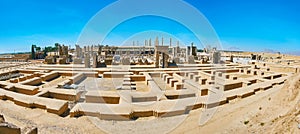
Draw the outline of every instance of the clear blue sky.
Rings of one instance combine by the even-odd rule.
[[[280,51],[286,53],[295,53],[300,54],[300,1],[296,0],[184,0],[193,6],[203,13],[210,22],[219,36],[224,49],[252,51]],[[97,12],[115,0],[23,0],[0,0],[0,12],[1,16],[0,25],[0,53],[9,52],[30,51],[31,44],[35,44],[41,46],[47,46],[52,45],[56,42],[62,43],[68,45],[74,45],[77,39],[85,25]],[[145,16],[145,17],[136,18],[126,22],[111,32],[115,35],[112,39],[121,41],[125,39],[126,33],[133,33],[138,31],[136,28],[147,25],[147,27],[140,28],[139,30],[154,30],[165,31],[177,35],[188,33],[182,26],[169,20]],[[181,40],[193,41],[193,38],[186,37],[182,36]],[[107,42],[115,45],[113,41]],[[117,14],[111,14],[117,17]],[[155,21],[160,23],[151,23]]]

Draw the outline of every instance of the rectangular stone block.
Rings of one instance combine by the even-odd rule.
[[[174,84],[175,91],[176,90],[178,90],[183,89],[184,85],[183,83],[178,82]]]
[[[170,84],[171,87],[174,87],[175,83],[177,83],[179,81],[175,79],[171,79],[169,84]]]
[[[86,102],[89,103],[100,103],[115,104],[119,104],[120,97],[118,93],[117,92],[109,91],[88,91],[85,96],[86,98]]]
[[[173,79],[173,77],[171,76],[167,76],[166,81],[167,84],[169,84],[171,79]]]

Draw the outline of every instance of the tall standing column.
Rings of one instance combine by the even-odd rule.
[[[90,68],[90,56],[87,52],[85,55],[85,59],[84,62],[85,64],[85,68]]]
[[[158,38],[157,36],[155,43],[155,60],[156,58],[155,63],[155,67],[158,68],[159,66],[159,61],[160,57],[159,59],[159,53],[158,49],[159,43]]]
[[[149,53],[151,53],[151,37],[149,40]]]
[[[169,53],[171,56],[172,54],[174,58],[173,52],[172,45],[172,38],[170,38]],[[170,52],[170,50],[171,50],[171,51]]]
[[[163,62],[162,67],[164,68],[168,68],[168,61],[169,57],[168,54],[164,53],[162,53],[163,58]]]

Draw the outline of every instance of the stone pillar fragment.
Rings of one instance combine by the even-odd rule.
[[[88,53],[87,55],[86,53],[84,62],[85,64],[85,68],[90,68],[90,57]]]

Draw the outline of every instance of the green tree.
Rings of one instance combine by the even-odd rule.
[[[55,47],[54,50],[57,51],[58,51],[58,47],[62,44],[58,43],[55,43]]]
[[[36,47],[36,51],[39,52],[41,51],[41,47]]]

